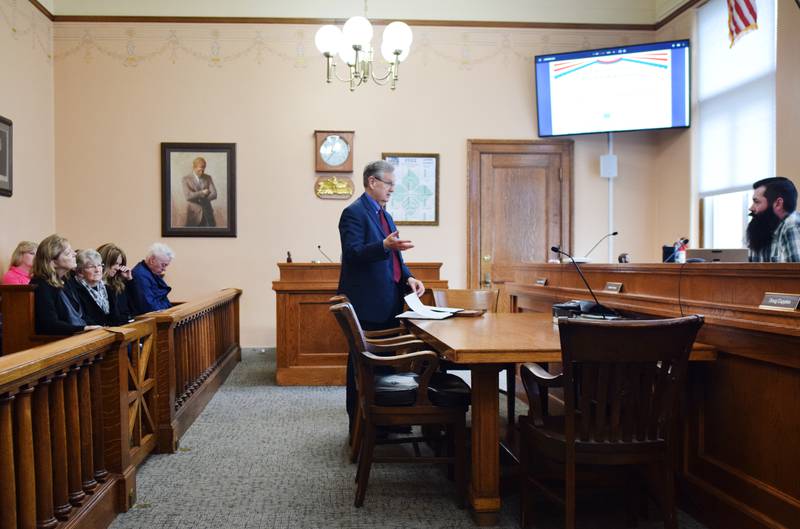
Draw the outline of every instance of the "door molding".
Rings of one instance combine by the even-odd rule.
[[[480,272],[480,220],[481,188],[480,175],[482,154],[560,154],[562,159],[561,190],[562,242],[572,254],[573,230],[573,156],[574,140],[511,140],[467,139],[467,192],[468,200],[467,223],[467,288],[479,288]]]

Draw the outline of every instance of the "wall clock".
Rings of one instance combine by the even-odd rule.
[[[317,172],[353,172],[353,143],[354,131],[315,131],[315,167]]]

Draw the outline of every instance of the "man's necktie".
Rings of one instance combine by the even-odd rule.
[[[399,283],[401,276],[400,263],[398,253],[397,251],[391,250],[392,258],[392,276],[395,283]],[[384,209],[382,207],[379,211],[379,215],[383,232],[386,237],[391,233]]]

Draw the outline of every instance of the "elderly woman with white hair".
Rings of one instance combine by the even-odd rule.
[[[88,324],[105,326],[116,324],[110,320],[111,308],[107,290],[102,280],[103,270],[102,260],[98,252],[92,249],[78,251],[76,255],[76,267],[73,272],[74,276],[67,281],[72,283],[72,289],[78,296],[85,320]]]
[[[166,270],[174,257],[174,252],[164,243],[154,243],[149,249],[144,259],[133,268],[132,274],[133,278],[130,284],[131,290],[131,301],[136,314],[143,314],[148,312],[169,309],[172,305],[168,298],[171,289],[163,279]]]

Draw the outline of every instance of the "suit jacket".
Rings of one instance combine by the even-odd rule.
[[[211,176],[204,173],[196,179],[193,173],[183,177],[182,184],[184,195],[187,201],[187,213],[185,226],[216,226],[213,209],[211,202],[217,198],[217,191]],[[203,196],[203,190],[209,190],[209,196]],[[203,222],[205,216],[206,222]]]
[[[34,298],[35,326],[36,334],[59,335],[70,335],[82,331],[87,326],[78,296],[69,280],[66,281],[64,286],[60,288],[51,285],[41,278],[34,277],[30,284],[35,285]]]
[[[368,322],[385,322],[396,316],[394,303],[396,286],[392,278],[392,263],[391,252],[383,247],[384,234],[378,215],[366,194],[363,195],[343,210],[340,218],[339,227],[342,251],[342,261],[338,292],[348,296],[360,320]],[[401,268],[401,285],[405,285],[411,274],[404,262],[402,252],[398,252]],[[396,231],[396,227],[391,216],[387,211],[386,216],[390,232]]]
[[[152,273],[144,261],[140,261],[132,270],[133,279],[128,284],[131,306],[135,311],[136,315],[143,314],[149,312],[171,308],[172,305],[167,296],[171,290],[162,277]]]

